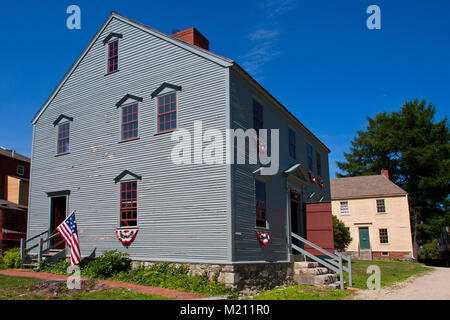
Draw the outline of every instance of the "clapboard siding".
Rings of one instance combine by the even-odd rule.
[[[284,261],[288,259],[288,229],[289,219],[287,202],[288,198],[286,177],[281,173],[296,163],[290,158],[288,147],[288,126],[296,131],[297,160],[307,169],[306,143],[310,143],[314,150],[314,168],[315,166],[315,152],[319,151],[322,159],[323,177],[326,186],[322,190],[317,183],[308,185],[304,190],[303,201],[311,201],[308,197],[312,191],[316,192],[314,199],[319,199],[323,196],[325,202],[330,200],[328,169],[328,150],[321,144],[306,130],[276,104],[265,92],[249,81],[247,77],[238,70],[232,69],[230,78],[231,106],[231,127],[235,129],[240,128],[245,130],[253,127],[253,99],[259,101],[263,107],[264,129],[279,129],[280,139],[280,165],[278,174],[269,177],[266,183],[266,204],[267,214],[266,218],[269,223],[269,230],[271,234],[271,239],[269,245],[265,246],[260,245],[255,234],[255,211],[254,178],[252,172],[259,168],[259,165],[243,165],[237,164],[233,165],[232,171],[233,225],[234,230],[233,241],[233,261]],[[241,154],[237,156],[245,156]]]
[[[227,126],[227,71],[224,67],[134,27],[114,17],[35,124],[34,128],[28,237],[49,228],[50,199],[45,194],[50,191],[70,190],[68,210],[76,209],[82,256],[90,255],[94,250],[97,255],[106,250],[117,249],[130,254],[132,259],[195,262],[229,262],[231,258],[227,233],[229,229],[227,169],[225,165],[200,165],[178,166],[170,161],[170,152],[175,143],[171,141],[170,133],[156,135],[156,98],[152,100],[151,93],[165,81],[183,87],[178,93],[178,127],[192,131],[194,120],[202,120],[204,130],[212,128],[224,130]],[[128,170],[143,177],[138,183],[138,220],[139,232],[136,239],[129,248],[123,247],[114,234],[119,224],[119,185],[112,180],[124,170]],[[144,98],[139,104],[139,139],[121,143],[120,138],[121,109],[114,106],[126,93]],[[70,154],[56,157],[57,129],[52,123],[61,113],[73,118],[70,127]],[[101,41],[111,32],[123,33],[119,43],[119,71],[106,76],[106,46]]]

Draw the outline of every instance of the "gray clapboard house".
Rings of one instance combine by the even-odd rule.
[[[237,283],[251,270],[260,277],[260,270],[270,270],[285,274],[292,257],[290,232],[305,236],[303,203],[317,201],[330,201],[328,148],[303,125],[279,102],[235,62],[208,51],[209,42],[195,29],[189,29],[170,36],[118,14],[113,11],[33,119],[32,160],[29,215],[27,235],[29,239],[44,232],[48,237],[65,217],[75,209],[82,256],[98,255],[107,250],[116,249],[127,253],[136,261],[161,261],[187,263],[202,269],[221,266],[226,282]],[[260,174],[261,164],[174,164],[171,160],[171,152],[176,142],[171,140],[171,131],[182,129],[193,131],[195,121],[202,121],[203,129],[247,129],[256,127],[279,130],[279,172],[266,177]],[[133,242],[125,246],[116,236],[118,230],[139,230]],[[255,234],[257,230],[270,232],[269,245],[262,245]],[[31,248],[38,237],[26,243]],[[47,242],[57,244],[57,238]]]

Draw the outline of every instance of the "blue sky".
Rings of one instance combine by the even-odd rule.
[[[377,112],[397,110],[407,100],[423,98],[437,106],[437,121],[448,115],[450,100],[450,1],[389,0],[304,1],[300,0],[230,1],[87,1],[76,0],[72,1],[20,1],[3,3],[0,24],[2,32],[0,56],[0,115],[2,119],[0,129],[0,145],[30,156],[32,131],[30,121],[112,10],[169,34],[175,29],[183,29],[194,26],[209,39],[211,51],[235,60],[255,78],[332,150],[329,156],[331,178],[337,170],[335,160],[341,160],[357,130],[366,128],[366,116],[374,116]],[[72,4],[79,5],[82,15],[81,30],[67,30],[66,25],[66,7]],[[381,30],[370,30],[366,28],[367,7],[374,4],[381,8]]]

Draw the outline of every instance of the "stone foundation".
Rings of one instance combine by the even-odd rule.
[[[395,252],[391,251],[387,252],[375,251],[369,252],[371,251],[366,251],[371,254],[372,259],[384,259],[389,260],[410,261],[414,261],[412,254],[412,252],[408,252],[396,251]],[[348,251],[343,253],[346,255],[350,255],[353,258],[358,259],[359,255],[357,251]]]
[[[189,266],[191,275],[201,275],[206,272],[210,280],[216,279],[227,286],[236,288],[240,290],[254,291],[262,289],[271,289],[277,286],[290,285],[294,284],[294,268],[293,263],[251,263],[226,265],[212,264],[183,264]],[[143,266],[147,267],[157,262],[151,262],[133,261],[133,267]],[[181,264],[177,263],[172,264],[176,266]]]

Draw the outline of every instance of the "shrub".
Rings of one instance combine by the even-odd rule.
[[[438,241],[436,239],[431,242],[424,244],[422,249],[419,254],[419,258],[422,259],[439,259]]]
[[[0,270],[3,269],[7,268],[6,267],[3,260],[3,257],[0,253]]]
[[[18,268],[20,267],[21,259],[21,255],[20,248],[14,248],[5,252],[3,259],[3,264],[8,268]]]
[[[216,281],[210,281],[207,272],[206,272],[201,275],[189,276],[189,266],[185,265],[173,265],[166,263],[156,263],[146,268],[140,268],[134,269],[128,272],[122,272],[113,277],[114,280],[136,283],[141,285],[156,286],[172,289],[187,291],[211,295],[238,294],[231,289],[224,286],[225,285]]]
[[[128,255],[115,250],[110,251],[105,251],[103,254],[87,264],[86,265],[83,270],[85,274],[91,277],[101,279],[105,279],[113,276],[121,272],[128,272],[131,268],[131,261],[128,257]]]
[[[40,265],[37,269],[37,271],[41,272],[45,272],[57,274],[67,274],[67,268],[71,265],[70,260],[71,259],[62,259],[56,262],[49,262],[45,260],[41,261]]]
[[[349,231],[346,227],[344,223],[337,218],[337,217],[333,215],[332,220],[333,218],[333,226],[334,244],[335,250],[341,252],[345,251],[348,246],[351,242],[352,238]]]

